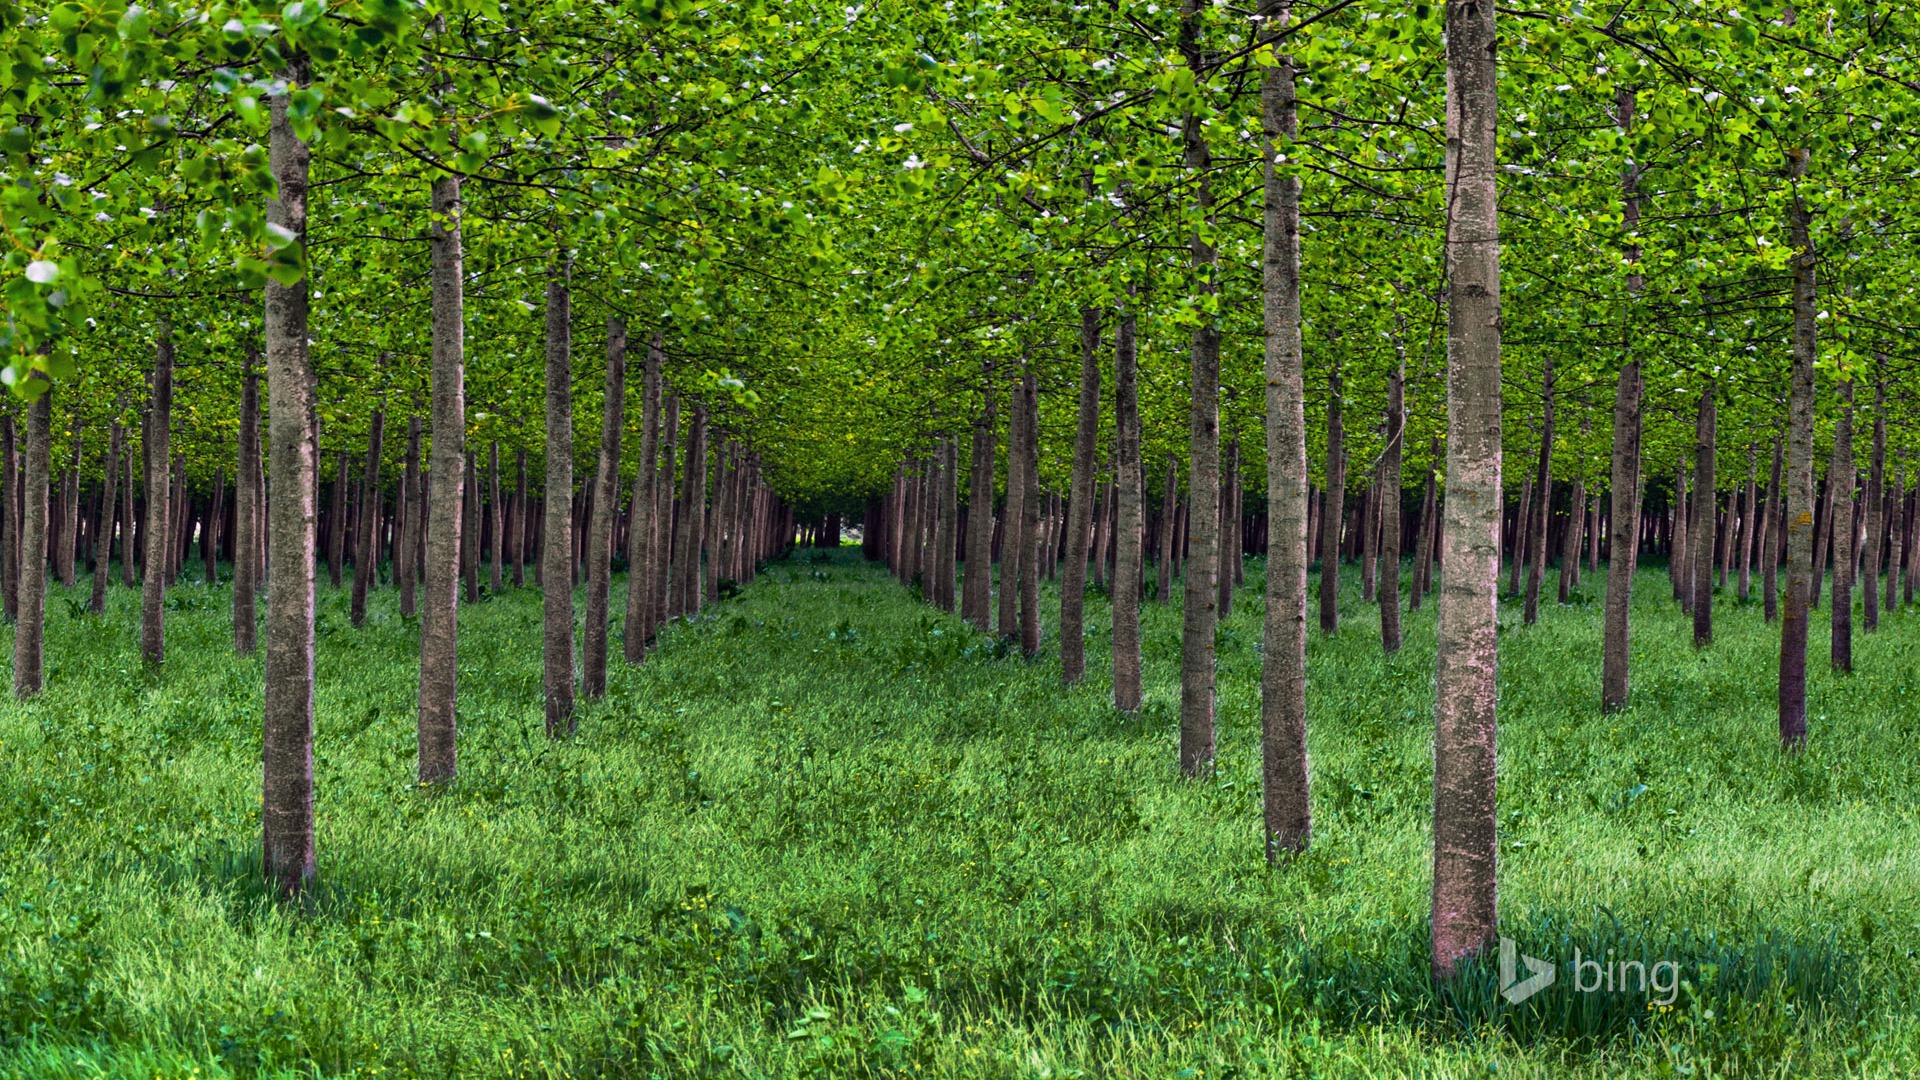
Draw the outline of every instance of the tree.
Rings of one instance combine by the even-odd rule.
[[[52,387],[43,375],[31,378],[38,394],[28,406],[25,461],[21,484],[24,494],[19,530],[14,533],[18,551],[17,610],[14,635],[13,676],[15,697],[24,700],[36,695],[44,688],[43,663],[48,505],[47,496],[50,467]]]
[[[466,423],[464,354],[464,287],[461,179],[449,173],[432,182],[429,227],[431,270],[432,367],[431,447],[426,484],[439,498],[421,500],[422,513],[413,516],[427,527],[424,578],[420,599],[421,653],[418,716],[418,779],[424,785],[453,780],[457,770],[458,586]]]
[[[1305,409],[1305,369],[1301,330],[1299,180],[1279,163],[1280,144],[1298,136],[1298,121],[1294,67],[1291,57],[1278,57],[1262,78],[1264,215],[1265,423],[1268,504],[1266,590],[1261,687],[1264,847],[1270,863],[1305,849],[1311,835],[1306,702],[1307,503],[1308,485]],[[1292,14],[1287,0],[1270,0],[1263,9],[1268,28],[1285,29]]]
[[[270,886],[283,898],[305,893],[315,874],[313,779],[314,652],[317,448],[312,440],[313,372],[308,353],[309,294],[305,274],[289,284],[270,278],[265,285],[265,344],[269,402],[270,479],[274,498],[268,505],[270,562],[263,746],[263,867]],[[304,265],[310,152],[289,119],[290,98],[308,83],[307,60],[297,55],[289,59],[284,90],[271,98],[270,156],[278,197],[268,199],[268,217]],[[162,572],[158,539],[150,539],[146,567],[149,593]],[[151,457],[164,463],[164,452]]]
[[[604,696],[607,688],[607,662],[613,530],[618,501],[622,430],[625,412],[626,324],[617,316],[610,316],[607,323],[607,353],[602,430],[591,502],[592,506],[588,535],[588,586],[583,665],[582,692],[590,701]]]
[[[546,732],[552,738],[571,736],[575,732],[574,685],[573,533],[570,502],[573,485],[573,416],[572,393],[570,259],[556,254],[548,270],[546,290],[546,433],[545,518],[541,552],[544,624],[543,647],[543,686]],[[689,525],[688,584],[696,587],[698,524]],[[689,477],[689,507],[695,489]],[[688,592],[697,606],[697,590]]]
[[[149,664],[160,664],[165,657],[164,609],[167,571],[173,557],[170,486],[168,472],[170,460],[174,348],[171,330],[163,325],[157,340],[155,364],[151,379],[144,446],[146,457],[145,489],[147,493],[142,588],[142,656]]]
[[[1442,589],[1438,607],[1432,952],[1435,977],[1452,978],[1461,961],[1489,945],[1497,934],[1495,784],[1498,547],[1495,538],[1501,500],[1500,276],[1495,147],[1498,122],[1494,7],[1472,0],[1449,0],[1446,8],[1448,91],[1448,444]]]

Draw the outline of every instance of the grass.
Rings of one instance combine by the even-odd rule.
[[[1772,693],[1777,641],[1757,607],[1724,597],[1717,644],[1698,653],[1659,573],[1636,585],[1633,710],[1600,718],[1598,580],[1529,629],[1501,608],[1501,912],[1521,951],[1560,962],[1561,984],[1514,1008],[1497,998],[1491,966],[1445,991],[1426,980],[1433,630],[1431,605],[1408,620],[1405,651],[1383,660],[1374,616],[1349,582],[1340,634],[1310,644],[1315,841],[1311,853],[1279,873],[1261,863],[1257,745],[1259,598],[1247,590],[1219,634],[1219,771],[1212,781],[1182,782],[1175,761],[1179,611],[1146,605],[1147,708],[1128,719],[1108,705],[1105,600],[1091,600],[1087,681],[1063,691],[1052,656],[1022,661],[846,554],[781,562],[707,618],[673,626],[646,666],[615,669],[609,698],[583,707],[578,739],[558,744],[541,735],[538,592],[513,590],[462,610],[460,781],[435,795],[412,784],[417,634],[381,590],[366,628],[348,627],[344,590],[321,596],[316,758],[321,885],[303,908],[276,907],[258,885],[260,661],[232,656],[227,590],[186,584],[169,595],[167,666],[150,672],[138,660],[137,595],[115,587],[104,619],[58,586],[48,611],[48,691],[30,704],[0,703],[0,1076],[42,1077],[1243,1076],[1894,1076],[1920,1055],[1920,804],[1919,616],[1901,610],[1856,642],[1857,675],[1826,675],[1825,632],[1814,634],[1810,750],[1792,758],[1777,752]],[[1666,1009],[1644,993],[1582,994],[1565,985],[1573,952],[1676,963],[1683,981]]]

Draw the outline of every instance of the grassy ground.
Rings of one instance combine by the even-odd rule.
[[[1178,610],[1146,607],[1147,709],[1128,720],[1107,705],[1105,601],[1093,600],[1087,682],[1062,691],[1051,655],[1029,664],[910,599],[880,571],[842,557],[781,563],[709,618],[673,628],[644,668],[617,668],[609,698],[584,708],[577,740],[557,745],[540,734],[538,593],[509,593],[462,611],[461,780],[437,796],[412,786],[416,637],[383,591],[364,630],[348,627],[344,591],[321,597],[317,757],[321,886],[305,910],[277,909],[257,886],[260,663],[232,657],[226,590],[184,585],[170,596],[166,669],[145,671],[137,657],[137,595],[117,587],[104,620],[58,588],[49,607],[47,692],[31,704],[0,703],[0,1076],[1001,1076],[1896,1076],[1920,1055],[1920,805],[1920,617],[1902,611],[1856,645],[1858,675],[1829,677],[1822,628],[1811,656],[1812,747],[1793,759],[1777,753],[1772,699],[1776,641],[1754,606],[1726,602],[1716,646],[1696,654],[1662,575],[1644,574],[1636,590],[1633,710],[1599,718],[1599,582],[1531,628],[1501,609],[1501,912],[1521,951],[1560,962],[1560,985],[1506,1009],[1487,970],[1443,994],[1425,979],[1433,634],[1431,607],[1409,619],[1406,650],[1383,661],[1374,616],[1350,590],[1339,635],[1310,645],[1315,846],[1295,867],[1269,872],[1260,859],[1257,750],[1258,596],[1248,593],[1220,634],[1219,776],[1188,784],[1175,771]],[[1645,993],[1583,994],[1566,985],[1573,952],[1677,963],[1684,981],[1666,1008]]]

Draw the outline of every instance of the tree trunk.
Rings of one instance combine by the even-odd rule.
[[[164,609],[167,569],[171,562],[169,516],[169,494],[170,429],[174,350],[170,329],[163,325],[158,336],[155,365],[149,390],[146,490],[147,497],[142,596],[142,656],[149,664],[163,663],[165,654]]]
[[[418,776],[422,785],[452,781],[457,771],[457,700],[458,560],[463,528],[463,483],[465,448],[463,211],[459,176],[448,176],[433,183],[430,234],[432,299],[431,446],[419,520],[426,531],[421,604],[421,649],[418,724]]]
[[[1139,612],[1144,556],[1143,518],[1144,480],[1137,395],[1137,316],[1129,305],[1115,329],[1115,404],[1116,416],[1115,459],[1117,495],[1115,530],[1115,568],[1111,589],[1113,696],[1116,709],[1130,715],[1140,710],[1143,696]]]
[[[1342,384],[1339,360],[1335,358],[1330,368],[1326,428],[1326,487],[1322,494],[1320,555],[1321,573],[1319,588],[1319,625],[1324,634],[1335,634],[1338,624],[1338,597],[1341,525],[1345,516],[1345,468],[1341,406]]]
[[[377,579],[378,547],[376,542],[382,497],[381,470],[384,440],[384,408],[376,408],[371,416],[367,450],[362,479],[361,513],[358,521],[350,611],[351,625],[362,626],[365,620],[368,590]]]
[[[708,535],[710,539],[708,567],[705,578],[710,602],[718,603],[720,580],[731,577],[728,561],[731,553],[732,520],[739,465],[735,455],[735,443],[723,432],[714,450],[715,478],[713,489],[713,508],[709,517]],[[833,546],[837,549],[839,536],[836,527]]]
[[[1738,547],[1739,572],[1737,582],[1737,595],[1743,602],[1750,598],[1751,571],[1758,530],[1763,527],[1764,516],[1760,511],[1758,501],[1757,446],[1750,443],[1748,447],[1749,475],[1743,498],[1740,541]]]
[[[1030,365],[1024,365],[1021,405],[1025,413],[1022,424],[1023,447],[1021,453],[1025,493],[1018,555],[1020,562],[1019,593],[1020,606],[1019,615],[1020,640],[1023,656],[1032,657],[1039,653],[1041,626],[1039,610],[1039,585],[1044,534],[1041,525],[1042,498],[1039,487],[1038,468],[1038,428],[1037,381]]]
[[[1378,516],[1381,539],[1378,545],[1379,566],[1377,592],[1380,609],[1383,652],[1388,655],[1398,652],[1402,645],[1399,581],[1401,542],[1401,496],[1404,479],[1402,465],[1404,430],[1404,357],[1403,350],[1388,378],[1385,446],[1381,455]]]
[[[111,567],[112,542],[115,533],[119,463],[124,441],[124,428],[116,418],[111,425],[108,451],[103,472],[103,487],[99,510],[99,520],[93,553],[90,609],[96,616],[104,613],[107,583]]]
[[[504,553],[502,549],[505,514],[502,506],[498,440],[492,440],[489,446],[485,511],[486,554],[489,568],[488,585],[490,593],[498,594],[503,588]]]
[[[1190,262],[1195,275],[1195,303],[1201,314],[1190,340],[1189,495],[1181,662],[1180,763],[1185,777],[1196,778],[1212,774],[1215,755],[1215,637],[1218,601],[1216,576],[1219,571],[1219,433],[1220,331],[1216,316],[1209,313],[1219,289],[1214,277],[1219,259],[1204,230],[1197,228],[1190,237]],[[1212,225],[1211,152],[1201,117],[1189,112],[1182,120],[1184,164],[1195,180],[1193,210],[1207,227]],[[1203,0],[1183,0],[1179,44],[1190,71],[1203,80],[1206,56],[1200,41]]]
[[[1526,547],[1529,536],[1536,493],[1534,489],[1532,476],[1525,476],[1522,482],[1520,495],[1511,526],[1511,558],[1507,591],[1509,596],[1520,596],[1526,559]],[[1503,516],[1502,525],[1504,531],[1506,522]]]
[[[1833,556],[1833,594],[1831,608],[1831,665],[1834,672],[1851,673],[1852,610],[1855,526],[1852,513],[1856,475],[1852,442],[1854,391],[1852,379],[1843,379],[1838,386],[1839,409],[1836,418],[1833,451],[1827,475],[1828,496],[1833,524],[1830,544]]]
[[[1905,534],[1904,507],[1905,468],[1896,468],[1891,490],[1888,494],[1884,530],[1887,534],[1884,610],[1889,613],[1898,609],[1898,585],[1902,575],[1904,546],[1902,538]]]
[[[1269,863],[1278,863],[1309,845],[1311,834],[1305,698],[1308,576],[1309,497],[1300,271],[1300,184],[1297,176],[1274,167],[1279,145],[1298,137],[1295,72],[1290,56],[1282,56],[1264,73],[1261,91],[1264,142],[1263,295],[1265,394],[1266,487],[1268,498],[1261,689],[1261,736],[1264,850]],[[1265,7],[1269,30],[1282,30],[1290,24],[1290,0],[1269,0]]]
[[[1002,555],[1000,565],[997,625],[999,636],[1007,640],[1017,639],[1019,587],[1023,562],[1021,556],[1025,511],[1027,474],[1023,459],[1027,443],[1024,435],[1027,414],[1023,402],[1023,384],[1016,378],[1009,399],[1009,434],[1005,507],[1002,514]],[[902,558],[906,558],[906,547],[903,539]]]
[[[205,577],[205,584],[211,587],[217,584],[217,562],[220,539],[220,530],[225,514],[225,478],[224,465],[216,469],[215,483],[201,535]]]
[[[1494,540],[1501,490],[1500,294],[1496,182],[1495,7],[1467,0],[1448,0],[1446,44],[1449,76],[1447,189],[1451,197],[1447,239],[1449,294],[1448,464],[1443,588],[1438,605],[1432,917],[1432,963],[1437,978],[1452,978],[1462,960],[1488,947],[1497,935],[1495,796],[1498,555]]]
[[[660,443],[660,402],[662,390],[662,334],[654,332],[643,365],[641,445],[640,459],[633,483],[627,549],[629,579],[623,624],[623,657],[629,665],[643,662],[652,631],[648,618],[652,607],[651,586],[655,576],[653,540],[657,516],[655,491]]]
[[[1775,437],[1772,447],[1772,461],[1762,517],[1761,538],[1762,545],[1761,564],[1765,622],[1772,623],[1778,618],[1777,571],[1782,558],[1779,523],[1782,476],[1782,441]]]
[[[1875,383],[1874,418],[1870,463],[1865,499],[1865,542],[1862,587],[1864,629],[1870,633],[1877,629],[1879,618],[1879,580],[1882,550],[1886,539],[1885,484],[1886,414],[1886,380],[1883,375]],[[1880,357],[1880,364],[1884,369],[1884,357]]]
[[[990,386],[983,393],[982,409],[975,417],[972,428],[971,464],[969,481],[965,576],[962,586],[962,617],[982,633],[991,633],[993,557],[992,549],[993,509],[997,451],[996,402]],[[990,366],[982,374],[990,377]]]
[[[1356,535],[1353,542],[1358,551],[1361,584],[1360,599],[1363,605],[1375,602],[1374,592],[1377,554],[1378,502],[1379,491],[1378,480],[1379,469],[1377,460],[1372,475],[1364,484],[1355,511],[1357,522]]]
[[[529,547],[528,539],[532,525],[529,509],[527,482],[526,449],[516,451],[516,479],[510,514],[512,524],[507,536],[508,554],[511,566],[511,582],[515,588],[523,587]]]
[[[676,494],[670,562],[671,576],[666,614],[670,619],[686,612],[686,598],[689,592],[688,582],[690,502],[692,497],[690,483],[694,460],[694,423],[690,413],[682,453],[683,464],[681,469],[680,486]]]
[[[698,609],[717,602],[721,547],[721,531],[727,510],[725,494],[730,482],[726,452],[727,441],[723,432],[718,439],[710,438],[711,445],[708,457],[711,463],[712,474],[710,502],[706,504],[704,527],[702,531],[704,560],[700,576],[701,592]],[[837,550],[839,543],[839,525],[836,514],[831,521],[831,534],[825,546]]]
[[[1562,558],[1558,576],[1557,599],[1560,604],[1567,604],[1571,598],[1571,591],[1577,582],[1581,557],[1581,547],[1585,532],[1587,499],[1583,475],[1575,478],[1569,506],[1568,524],[1565,530]]]
[[[621,438],[625,420],[626,326],[618,316],[609,316],[607,324],[607,354],[602,427],[592,512],[588,527],[588,575],[586,621],[583,637],[582,694],[590,701],[604,696],[607,688],[607,660],[610,617],[611,562],[613,524],[618,512],[618,490],[621,461]],[[497,466],[494,471],[497,491]]]
[[[465,603],[477,603],[479,599],[479,581],[480,547],[482,539],[482,510],[477,459],[474,449],[469,445],[465,451],[462,473],[462,539],[460,549],[459,562],[464,588]]]
[[[1080,332],[1081,358],[1077,426],[1072,465],[1065,542],[1066,560],[1060,594],[1059,630],[1062,679],[1068,686],[1079,681],[1085,673],[1084,599],[1094,495],[1097,445],[1099,432],[1101,316],[1098,309],[1090,306],[1082,310]]]
[[[70,456],[70,465],[64,478],[60,538],[61,582],[69,589],[75,584],[80,514],[80,475],[83,445],[81,421],[76,419],[72,425]]]
[[[934,572],[937,607],[949,613],[955,611],[958,534],[958,438],[949,438],[942,441],[943,457],[940,472],[940,483],[936,499],[937,530]]]
[[[1174,536],[1178,503],[1178,462],[1170,455],[1168,464],[1161,511],[1157,525],[1157,586],[1156,601],[1161,604],[1170,604],[1175,546]]]
[[[1414,579],[1409,599],[1409,610],[1418,610],[1425,595],[1431,587],[1432,548],[1437,535],[1433,526],[1437,508],[1437,478],[1435,469],[1440,457],[1439,441],[1435,438],[1431,445],[1429,463],[1426,468],[1427,476],[1420,514],[1417,525],[1419,533],[1416,541]]]
[[[675,521],[676,459],[680,422],[680,406],[677,394],[666,391],[665,414],[660,437],[661,464],[655,485],[654,535],[652,539],[655,549],[651,561],[653,579],[649,591],[652,608],[648,620],[649,637],[655,634],[672,612],[670,593],[671,574],[678,572],[671,564],[674,553]]]
[[[265,286],[265,335],[272,500],[268,505],[270,558],[263,742],[263,867],[269,884],[283,899],[305,893],[315,873],[313,793],[313,735],[315,675],[316,507],[317,448],[312,437],[315,410],[314,375],[309,356],[309,282],[304,278],[289,286],[269,279]],[[271,98],[270,159],[279,197],[268,201],[267,221],[289,232],[304,259],[309,152],[287,120],[288,97],[284,93]],[[297,86],[307,83],[304,57],[295,59],[287,82]],[[161,441],[153,460],[165,463],[165,434],[156,434]],[[163,463],[148,470],[164,486]],[[149,578],[157,577],[160,565],[148,563]],[[158,557],[157,546],[149,543],[149,558]]]
[[[169,503],[168,516],[170,534],[169,545],[168,586],[177,584],[183,566],[190,534],[188,528],[192,515],[192,506],[187,492],[185,454],[175,454],[173,460],[173,493]]]
[[[1692,591],[1693,643],[1697,649],[1712,642],[1712,597],[1714,586],[1714,545],[1716,513],[1715,460],[1717,437],[1717,420],[1713,386],[1710,382],[1701,392],[1697,408],[1692,526],[1693,530],[1689,542],[1692,558]]]
[[[123,587],[136,588],[135,570],[140,557],[138,529],[139,519],[136,513],[134,455],[129,448],[123,459],[121,480],[123,488],[121,514],[123,525],[121,578]],[[259,431],[257,423],[253,435],[257,454]],[[17,504],[17,499],[9,499],[10,507]],[[256,388],[255,418],[258,417]],[[263,532],[256,523],[256,534]],[[256,498],[256,509],[261,502]]]
[[[1691,544],[1691,520],[1687,508],[1689,503],[1687,466],[1684,453],[1676,461],[1675,486],[1672,501],[1670,533],[1670,575],[1673,580],[1674,597],[1681,602],[1682,611],[1690,614],[1693,602]]]
[[[1525,596],[1523,604],[1523,624],[1530,625],[1537,623],[1539,598],[1549,554],[1548,529],[1552,504],[1552,482],[1551,463],[1555,432],[1555,377],[1551,352],[1544,357],[1542,435],[1534,482],[1535,505],[1532,519],[1527,523],[1529,556]]]
[[[344,559],[345,521],[347,510],[347,484],[349,468],[349,452],[343,448],[336,454],[336,471],[327,518],[327,563],[330,585],[337,589],[342,585],[342,563]]]
[[[565,737],[574,734],[574,658],[573,557],[571,499],[574,485],[573,413],[571,379],[569,261],[558,256],[549,271],[546,289],[545,336],[545,516],[541,546],[544,628],[543,635],[543,680],[546,732],[551,737]]]
[[[1089,573],[1096,589],[1108,588],[1109,579],[1107,553],[1110,549],[1113,512],[1113,485],[1103,477],[1111,463],[1109,458],[1105,463],[1097,462],[1092,508],[1093,515]]]
[[[703,546],[705,531],[708,455],[708,415],[704,406],[696,403],[689,429],[689,443],[685,466],[685,495],[682,511],[686,518],[686,573],[682,580],[682,611],[689,616],[697,615],[702,608],[700,585],[703,562]]]
[[[1787,440],[1786,510],[1788,566],[1786,594],[1781,617],[1782,630],[1778,698],[1778,729],[1783,749],[1794,752],[1806,744],[1806,650],[1809,627],[1809,595],[1815,570],[1812,563],[1813,491],[1813,418],[1815,403],[1816,326],[1816,253],[1810,233],[1811,213],[1800,196],[1799,185],[1805,175],[1808,153],[1803,149],[1791,153],[1789,163],[1794,196],[1789,212],[1792,279],[1793,338]]]
[[[417,613],[417,593],[419,571],[417,554],[421,544],[425,517],[424,501],[421,496],[420,455],[421,427],[419,415],[409,415],[407,449],[401,487],[396,499],[400,508],[400,525],[395,554],[395,573],[400,595],[400,613],[403,618],[414,618]]]
[[[1241,548],[1236,507],[1236,494],[1239,483],[1238,441],[1236,437],[1229,445],[1221,472],[1222,479],[1218,502],[1219,538],[1218,543],[1220,564],[1217,574],[1217,588],[1216,607],[1217,619],[1224,620],[1231,617],[1235,583],[1233,569],[1240,559]]]
[[[13,663],[14,693],[21,701],[39,694],[43,687],[43,659],[47,564],[46,556],[51,446],[52,383],[40,372],[31,372],[28,379],[42,384],[39,394],[28,407],[23,475],[16,484],[23,496],[18,530],[13,533],[19,566]]]

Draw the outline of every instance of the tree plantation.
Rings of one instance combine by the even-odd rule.
[[[1920,9],[1877,3],[1361,3],[557,0],[1,0],[0,573],[14,693],[0,708],[0,1077],[670,1077],[1903,1076],[1920,1056],[1920,350]]]

